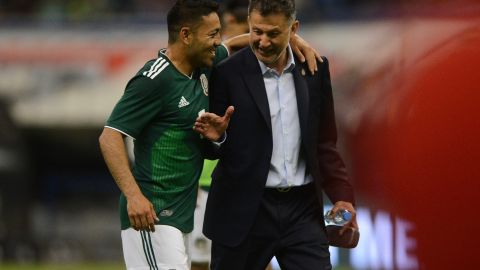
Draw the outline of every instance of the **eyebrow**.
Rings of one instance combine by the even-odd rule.
[[[258,27],[252,26],[252,29],[255,30],[259,30],[266,33],[280,33],[282,32],[280,28],[278,27],[277,27],[270,29],[264,30],[266,29],[262,29]]]
[[[265,32],[271,32],[276,31],[281,32],[281,30],[279,26],[275,26],[270,29],[265,30],[265,29],[260,28],[259,26],[253,25],[252,28],[261,30]]]
[[[220,30],[220,28],[215,28],[217,29],[211,30],[212,31],[208,32],[208,35],[213,34],[215,34],[219,32]]]

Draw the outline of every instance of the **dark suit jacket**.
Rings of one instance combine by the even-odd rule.
[[[208,199],[203,229],[206,236],[213,240],[228,246],[235,246],[243,240],[249,231],[254,221],[266,183],[272,152],[272,136],[271,121],[267,96],[261,70],[257,59],[249,47],[231,56],[213,69],[209,90],[210,100],[210,111],[222,116],[229,105],[233,105],[235,110],[227,130],[227,138],[220,148],[220,160],[212,176],[212,184]],[[301,128],[302,152],[307,164],[307,170],[313,177],[319,201],[322,206],[322,189],[333,203],[340,200],[354,202],[352,185],[348,182],[345,167],[336,149],[336,141],[337,137],[329,69],[327,59],[322,63],[318,62],[319,70],[312,76],[305,65],[295,58],[296,65],[293,72],[297,97],[299,119]]]

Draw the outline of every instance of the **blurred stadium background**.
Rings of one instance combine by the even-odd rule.
[[[336,106],[340,147],[358,192],[358,211],[362,238],[356,250],[331,250],[333,264],[341,269],[475,269],[479,238],[476,233],[480,172],[477,164],[480,160],[480,70],[480,6],[478,1],[453,0],[397,1],[368,0],[297,0],[300,34],[330,59]],[[123,269],[117,212],[118,191],[105,166],[99,152],[97,140],[105,120],[128,80],[147,59],[154,58],[158,49],[166,46],[166,12],[174,0],[0,0],[0,269]]]

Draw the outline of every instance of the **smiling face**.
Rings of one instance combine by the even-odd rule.
[[[291,35],[296,33],[298,26],[298,21],[294,21],[288,18],[283,13],[272,13],[263,17],[257,10],[252,10],[249,16],[250,34],[250,45],[257,58],[271,68],[282,69],[286,63],[287,59],[286,49],[288,45]]]
[[[220,21],[217,13],[213,12],[207,16],[203,16],[201,22],[194,28],[193,28],[191,33],[192,37],[190,45],[188,51],[189,58],[193,66],[197,68],[200,67],[212,67],[215,54],[215,48],[221,44],[220,29]]]

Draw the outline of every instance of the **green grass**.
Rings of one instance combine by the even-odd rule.
[[[120,263],[88,263],[84,264],[0,264],[0,269],[5,270],[121,270],[125,269],[124,265]]]
[[[122,263],[87,263],[85,264],[0,264],[0,269],[3,270],[121,270],[126,269]],[[347,267],[337,267],[333,270],[351,270],[351,268]]]

